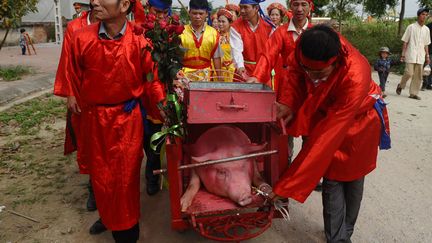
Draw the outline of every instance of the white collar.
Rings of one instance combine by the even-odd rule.
[[[300,35],[302,32],[306,30],[309,24],[309,20],[307,18],[305,24],[302,28],[302,31],[299,33],[298,33],[296,28],[294,24],[294,20],[293,22],[292,18],[289,22],[288,29],[289,33],[290,31],[295,32]]]

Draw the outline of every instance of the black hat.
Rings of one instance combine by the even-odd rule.
[[[424,12],[430,13],[428,12],[430,11],[429,8],[420,8],[417,12],[417,16],[419,16]]]
[[[207,0],[191,0],[189,4],[189,8],[192,9],[208,10],[209,8],[209,4]]]

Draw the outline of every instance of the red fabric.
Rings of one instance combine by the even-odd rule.
[[[286,23],[276,29],[267,42],[265,46],[265,50],[260,57],[256,68],[252,76],[256,77],[259,80],[265,80],[270,73],[272,69],[275,69],[276,74],[274,78],[274,88],[275,92],[279,95],[279,84],[283,78],[287,77],[288,58],[290,54],[294,52],[295,46],[295,42],[292,33],[288,32],[289,23]],[[308,28],[312,27],[311,23]]]
[[[234,28],[241,36],[243,43],[244,48],[243,53],[243,57],[245,61],[254,62],[258,62],[259,57],[265,52],[268,52],[265,48],[268,39],[273,28],[266,22],[262,18],[259,20],[259,24],[255,32],[251,30],[247,21],[241,18],[232,24],[232,28]],[[245,64],[245,68],[248,75],[252,75],[257,65],[255,64]],[[271,86],[270,71],[265,77],[260,80],[263,83]]]
[[[147,113],[147,117],[154,123],[161,123],[163,120],[160,114],[160,111],[157,105],[162,101],[165,99],[166,95],[165,89],[165,85],[159,80],[155,80],[152,82],[147,82],[146,85],[146,92],[144,96],[142,97],[142,101],[146,109]]]
[[[146,18],[145,10],[141,2],[142,1],[136,1],[136,2],[133,14],[134,14],[134,22],[139,25],[143,24],[145,22]]]
[[[379,116],[373,106],[376,101],[371,95],[381,95],[381,91],[371,78],[371,72],[369,62],[354,47],[341,36],[342,48],[342,54],[335,70],[326,80],[315,86],[301,68],[294,54],[290,56],[288,78],[282,84],[282,92],[279,101],[293,109],[295,113],[294,119],[288,128],[288,134],[295,136],[308,136],[308,140],[292,164],[274,188],[274,192],[279,195],[292,198],[303,203],[313,190],[321,177],[339,181],[351,181],[363,177],[375,168],[380,134],[382,129]]]
[[[74,32],[88,25],[88,21],[87,19],[89,12],[84,12],[80,17],[68,23],[64,36],[62,48],[62,52],[60,58],[55,80],[54,87],[54,94],[60,96],[64,97],[73,96],[73,93],[71,85],[66,78],[69,74],[69,70],[67,68],[68,59],[70,54],[70,45],[72,36]],[[76,151],[80,143],[79,131],[80,125],[79,126],[80,119],[79,115],[72,114],[68,114],[68,118],[66,122],[65,140],[64,147],[64,154],[66,155]],[[82,156],[77,155],[77,161],[80,173],[83,174],[89,174],[88,165],[81,157]]]
[[[80,127],[82,139],[78,152],[89,164],[90,174],[100,217],[109,230],[125,230],[130,228],[138,222],[140,215],[140,169],[143,156],[143,123],[139,106],[135,107],[130,114],[123,110],[125,101],[140,98],[144,93],[146,84],[144,79],[148,73],[152,72],[153,63],[150,54],[146,49],[148,43],[143,36],[133,34],[133,25],[128,23],[125,35],[118,40],[101,40],[98,36],[100,24],[92,25],[75,32],[73,39],[67,68],[71,71],[67,77],[72,86],[74,94],[82,110]]]
[[[326,61],[320,61],[311,59],[303,55],[303,53],[299,50],[301,49],[296,49],[296,51],[298,54],[299,60],[301,64],[308,68],[315,70],[320,70],[328,67],[334,63],[338,57],[336,56],[333,57]]]

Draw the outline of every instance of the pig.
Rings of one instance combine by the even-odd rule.
[[[246,206],[252,202],[251,186],[253,185],[258,187],[264,183],[253,158],[230,162],[198,167],[192,170],[189,184],[181,199],[181,203],[182,211],[185,212],[192,202],[194,197],[199,190],[201,182],[209,192],[219,196],[229,198],[241,206]],[[267,144],[257,145],[252,144],[249,138],[240,128],[229,125],[219,125],[208,130],[199,137],[195,144],[190,147],[191,163],[201,163],[210,160],[214,160],[244,155],[263,150]]]

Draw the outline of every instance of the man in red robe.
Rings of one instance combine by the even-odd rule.
[[[240,0],[240,11],[241,17],[237,21],[233,23],[230,29],[230,40],[232,56],[237,73],[244,79],[253,74],[255,70],[257,62],[261,54],[265,52],[265,45],[272,31],[273,27],[270,20],[264,14],[259,5],[260,2],[264,2],[264,0]],[[268,75],[260,81],[270,86],[270,72]]]
[[[56,75],[54,86],[54,93],[55,95],[67,98],[67,106],[68,110],[67,114],[66,131],[66,136],[64,150],[64,154],[66,155],[76,151],[80,143],[79,133],[80,109],[77,104],[76,98],[74,97],[72,88],[66,77],[67,77],[70,70],[66,69],[70,52],[70,45],[72,36],[74,32],[98,21],[91,10],[82,13],[79,17],[68,23],[65,33],[63,43],[62,50]],[[97,209],[90,181],[88,185],[89,194],[86,207],[88,211],[94,211]],[[77,158],[80,174],[89,174],[88,167],[88,162],[82,160],[81,154],[77,154]],[[92,10],[92,5],[89,6]]]
[[[281,197],[292,198],[303,203],[313,190],[320,179],[324,177],[322,194],[324,223],[327,242],[349,242],[359,212],[363,191],[364,177],[376,167],[378,147],[385,150],[390,148],[389,126],[387,112],[380,88],[371,78],[370,66],[366,58],[345,39],[327,26],[317,25],[303,33],[296,45],[296,49],[288,61],[288,77],[281,85],[281,94],[279,101],[278,117],[289,121],[288,134],[295,136],[308,136],[308,139],[292,164],[273,189],[274,194]]]
[[[281,79],[286,76],[288,58],[295,48],[295,43],[298,38],[306,29],[311,27],[311,24],[308,18],[313,7],[313,0],[290,0],[290,8],[294,14],[292,19],[287,23],[277,28],[266,43],[265,50],[260,57],[256,68],[251,78],[246,81],[251,82],[259,82],[266,79],[274,68],[276,73],[275,73],[273,89],[279,96],[279,84]],[[277,67],[278,62],[282,67]],[[278,61],[280,57],[282,60]]]
[[[149,44],[143,36],[134,33],[134,26],[128,22],[126,16],[133,9],[135,0],[100,0],[93,2],[95,16],[102,21],[98,24],[92,25],[75,32],[72,41],[67,67],[69,71],[67,79],[71,86],[81,112],[80,132],[86,134],[86,139],[82,139],[77,152],[84,156],[84,161],[88,161],[88,165],[99,213],[103,224],[110,229],[116,242],[136,242],[139,237],[140,197],[140,170],[143,157],[143,119],[138,99],[145,93],[145,78],[152,70],[153,64],[150,53],[145,49]]]

